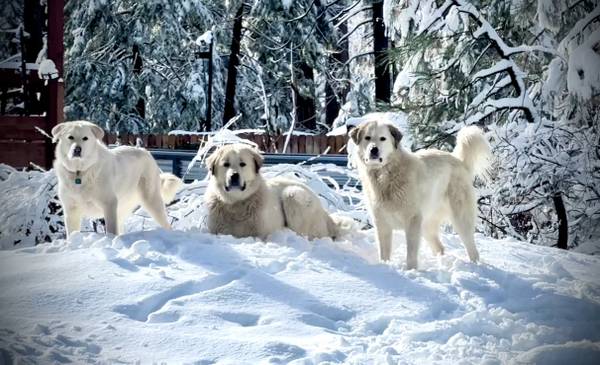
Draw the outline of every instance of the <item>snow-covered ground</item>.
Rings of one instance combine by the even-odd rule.
[[[311,242],[289,231],[276,232],[267,242],[207,234],[203,228],[202,183],[194,183],[179,194],[180,201],[168,209],[174,220],[174,232],[158,229],[140,212],[127,221],[128,233],[111,238],[93,232],[79,233],[69,240],[60,239],[33,247],[0,251],[0,364],[102,363],[279,364],[347,363],[352,364],[390,364],[477,363],[598,364],[600,357],[600,257],[517,242],[476,236],[483,263],[470,264],[456,235],[445,233],[442,239],[448,250],[443,258],[433,257],[426,246],[421,249],[421,271],[404,271],[405,244],[403,234],[397,232],[392,265],[377,263],[373,229],[357,232],[339,241],[324,239]]]

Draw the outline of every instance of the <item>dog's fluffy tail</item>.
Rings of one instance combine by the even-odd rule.
[[[176,176],[170,173],[160,173],[161,187],[161,195],[165,204],[168,204],[174,200],[176,194],[180,188],[182,184],[182,180]]]
[[[483,131],[479,127],[473,126],[469,126],[461,129],[458,133],[456,140],[456,144],[453,155],[462,161],[470,172],[475,175],[484,177],[491,161],[491,151],[490,146],[484,135]]]
[[[333,225],[332,229],[334,238],[339,238],[347,234],[354,232],[358,230],[356,222],[352,218],[339,214],[334,213],[330,215]]]

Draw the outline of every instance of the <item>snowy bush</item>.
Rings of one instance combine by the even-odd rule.
[[[4,208],[0,212],[0,249],[9,249],[16,246],[20,247],[31,246],[50,241],[64,235],[64,226],[62,216],[62,210],[57,195],[57,181],[56,176],[53,172],[27,171],[18,171],[8,165],[0,164],[0,199]]]

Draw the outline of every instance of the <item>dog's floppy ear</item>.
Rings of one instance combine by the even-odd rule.
[[[66,127],[66,123],[60,123],[53,127],[51,131],[52,138],[52,142],[55,143],[58,141],[64,132],[64,127]]]
[[[255,172],[258,173],[263,164],[264,160],[263,156],[255,149],[250,149],[255,165]]]
[[[394,144],[397,149],[400,145],[400,142],[403,136],[399,129],[396,127],[392,125],[388,125],[389,130],[394,140]]]
[[[221,154],[222,154],[222,148],[217,148],[212,154],[206,158],[205,162],[206,166],[209,170],[212,175],[216,175],[216,166]]]
[[[97,125],[92,123],[91,123],[90,127],[91,127],[92,132],[94,135],[98,140],[102,140],[104,136],[104,130]]]
[[[348,126],[348,135],[352,140],[354,143],[358,145],[362,139],[362,138],[364,134],[364,123],[363,125],[355,126]]]

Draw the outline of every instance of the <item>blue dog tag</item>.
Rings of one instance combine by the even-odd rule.
[[[77,185],[81,184],[81,179],[80,178],[76,178],[75,180],[75,184],[77,184]]]

